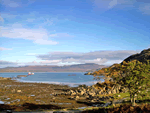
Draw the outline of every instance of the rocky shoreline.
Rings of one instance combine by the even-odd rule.
[[[15,111],[37,110],[54,109],[72,109],[76,108],[92,106],[94,107],[98,106],[105,107],[112,104],[112,101],[109,101],[114,99],[112,95],[113,94],[122,92],[126,92],[128,90],[124,90],[119,86],[115,86],[108,84],[103,83],[103,86],[99,87],[100,83],[90,86],[81,85],[78,87],[70,87],[66,85],[60,85],[41,83],[28,83],[18,82],[14,80],[11,80],[11,78],[6,78],[0,77],[0,90],[1,92],[0,97],[0,101],[4,103],[0,105],[0,110],[2,111],[7,109],[11,109]],[[110,88],[108,87],[113,86]],[[33,108],[34,105],[34,110]]]
[[[126,93],[128,90],[121,87],[122,86],[116,85],[118,86],[112,86],[111,89],[109,84],[107,84],[103,83],[104,86],[100,88],[96,88],[98,87],[100,83],[97,83],[97,84],[90,86],[80,85],[79,87],[72,89],[66,90],[62,90],[65,92],[57,93],[52,94],[55,96],[62,95],[69,95],[70,97],[70,99],[75,100],[81,103],[86,103],[88,105],[92,105],[99,104],[97,105],[101,106],[102,102],[108,102],[109,100],[113,100],[114,98],[113,96],[109,96],[111,95],[119,93]]]

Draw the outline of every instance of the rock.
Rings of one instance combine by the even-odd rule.
[[[21,90],[17,90],[18,93],[23,92]]]
[[[96,96],[96,94],[95,93],[91,93],[92,96]]]
[[[77,94],[74,92],[70,94],[73,96],[75,96]]]
[[[75,100],[79,99],[79,96],[74,97],[77,99]]]
[[[2,77],[0,77],[0,80],[10,80],[12,78],[6,77],[7,78]]]
[[[27,77],[29,75],[18,75],[17,78],[23,77]]]
[[[83,75],[92,75],[92,73],[90,72],[88,72]]]
[[[107,91],[107,94],[111,94],[111,91]]]
[[[80,94],[83,95],[84,95],[85,92],[83,91],[82,90]]]
[[[94,99],[90,101],[93,103],[98,102],[96,101],[98,100]]]
[[[107,90],[106,89],[106,87],[103,87],[103,91]]]
[[[114,90],[116,89],[112,90],[112,94],[116,94],[116,90]]]
[[[90,96],[86,96],[86,99],[90,99]]]
[[[121,92],[117,89],[116,92],[119,93]]]
[[[14,89],[10,92],[14,93],[16,90]]]
[[[72,96],[68,99],[74,100],[75,98],[76,97]]]

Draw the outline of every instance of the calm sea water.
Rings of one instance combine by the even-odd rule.
[[[42,83],[63,84],[68,85],[73,87],[76,86],[83,84],[87,85],[89,86],[94,84],[98,82],[97,80],[93,80],[94,77],[91,75],[84,75],[85,72],[34,72],[34,75],[30,75],[26,77],[20,77],[22,78],[16,80],[23,82],[35,82]],[[29,73],[25,72],[18,72],[14,73],[0,73],[0,77],[17,77],[17,75],[26,75]],[[67,76],[69,75],[77,75],[75,76]],[[103,82],[104,80],[102,79],[101,81]]]

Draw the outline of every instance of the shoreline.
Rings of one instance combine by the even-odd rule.
[[[87,82],[80,83],[76,83],[62,82],[54,82],[40,81],[28,81],[18,80],[17,78],[16,82],[30,83],[40,83],[49,84],[62,85],[66,85],[70,87],[79,87],[77,86],[82,85],[91,86],[97,83],[99,81],[89,82],[87,83],[92,83],[92,85],[86,85]]]
[[[9,78],[0,77],[0,111],[5,112],[7,111],[5,110],[11,110],[14,112],[19,112],[17,111],[26,112],[42,112],[40,113],[47,111],[47,112],[52,111],[52,112],[57,111],[73,111],[71,110],[85,111],[87,107],[88,108],[90,109],[90,108],[94,109],[98,107],[98,108],[102,108],[107,107],[112,105],[112,101],[115,104],[122,103],[126,98],[114,100],[113,94],[111,95],[102,93],[101,96],[99,92],[97,95],[97,92],[94,86],[86,86],[82,85],[78,87],[70,87],[66,85],[41,83],[32,83],[16,82],[16,80],[11,80],[13,79]],[[91,90],[91,91],[88,90],[92,89]],[[114,101],[111,100],[113,99]]]
[[[4,103],[5,104],[0,104],[0,107],[4,107],[2,108],[0,108],[1,110],[3,109],[5,110],[9,108],[9,109],[13,109],[15,111],[21,111],[28,110],[28,109],[32,110],[32,105],[33,107],[34,105],[36,109],[39,109],[39,105],[43,106],[45,107],[40,109],[48,109],[52,110],[53,108],[56,109],[72,109],[84,107],[92,106],[93,102],[89,102],[86,100],[85,96],[81,97],[81,102],[80,99],[73,99],[71,98],[76,98],[79,96],[73,96],[73,94],[67,94],[69,90],[69,92],[74,90],[78,90],[79,88],[83,88],[86,86],[75,87],[71,87],[67,85],[40,83],[36,83],[20,82],[7,77],[8,78],[0,77],[0,93],[1,91],[0,97],[0,101]],[[96,101],[97,104],[101,104],[102,102],[97,103]],[[87,87],[91,87],[92,89],[92,85]],[[83,99],[82,99],[83,97],[85,98]]]
[[[58,77],[57,77],[54,79],[52,78],[51,80],[51,76],[46,76],[49,78],[47,79],[46,80],[44,76],[44,79],[38,79],[38,77],[42,77],[43,76],[39,74],[42,73],[46,75],[46,73],[48,73],[47,75],[51,74],[49,75],[53,74],[53,72],[35,72],[34,71],[35,75],[31,75],[32,77],[31,79],[27,78],[31,76],[30,75],[25,77],[20,77],[20,78],[17,76],[23,75],[27,75],[27,72],[13,72],[11,76],[11,72],[6,72],[6,75],[5,73],[1,73],[0,76],[5,77],[9,77],[13,79],[13,80],[17,80],[19,82],[35,83],[41,83],[54,84],[63,85],[67,85],[71,87],[79,87],[77,86],[82,85],[84,84],[88,86],[91,86],[97,83],[98,81],[99,83],[99,80],[95,80],[92,78],[94,78],[91,74],[89,78],[90,79],[85,80],[83,79],[87,76],[85,76],[83,71],[83,74],[82,72],[64,72],[65,73],[67,74],[65,74],[64,75],[66,80],[62,80],[58,78],[59,76],[59,75],[63,72],[54,72],[56,73],[60,73],[58,75]],[[79,81],[72,80],[72,82],[69,80],[73,77],[71,76],[65,76],[68,74],[70,73],[70,74],[74,73],[75,75],[75,73],[78,75],[75,78],[79,79]],[[63,76],[60,77],[63,79]],[[56,78],[57,78],[59,79],[57,80]],[[79,76],[78,74],[77,73],[79,73]],[[37,73],[37,75],[35,74]],[[68,81],[67,79],[68,77]],[[21,75],[18,75],[19,74]],[[102,81],[103,83],[103,80]],[[82,74],[80,75],[81,74],[80,73]]]

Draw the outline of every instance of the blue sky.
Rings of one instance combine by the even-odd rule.
[[[96,63],[102,65],[111,65],[114,63],[120,63],[122,60],[130,55],[137,53],[144,49],[150,48],[150,0],[82,0],[1,0],[0,7],[0,64],[0,68],[10,66],[38,65],[66,65],[88,63]]]

